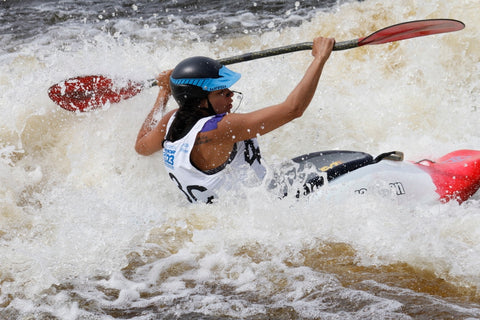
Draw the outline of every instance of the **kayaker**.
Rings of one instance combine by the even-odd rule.
[[[254,183],[262,180],[266,172],[261,160],[260,150],[256,139],[257,135],[263,135],[301,116],[308,106],[313,97],[324,66],[330,55],[335,41],[331,38],[318,37],[313,40],[312,54],[314,58],[307,69],[303,78],[283,102],[248,113],[231,113],[234,92],[228,89],[240,79],[240,74],[229,69],[212,59],[204,57],[192,57],[181,62],[172,70],[160,74],[157,79],[160,90],[153,108],[144,122],[138,134],[135,149],[140,155],[150,155],[163,149],[165,166],[170,177],[190,202],[199,201],[209,203],[221,192],[227,191],[240,181]],[[160,120],[158,116],[165,107],[171,94],[180,108],[170,111]]]

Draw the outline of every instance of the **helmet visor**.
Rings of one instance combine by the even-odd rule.
[[[188,78],[176,79],[171,76],[171,82],[177,85],[187,84],[197,86],[201,88],[202,90],[211,92],[212,91],[220,90],[225,89],[230,87],[239,80],[241,76],[240,73],[235,72],[229,69],[223,66],[218,70],[219,76],[218,78]]]

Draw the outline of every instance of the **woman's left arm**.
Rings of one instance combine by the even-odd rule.
[[[243,114],[231,113],[227,114],[218,125],[218,131],[213,131],[211,135],[216,135],[217,141],[223,142],[233,142],[240,141],[252,138],[258,135],[263,135],[301,116],[309,105],[316,91],[323,68],[329,57],[335,42],[334,38],[328,38],[318,37],[313,40],[312,54],[314,58],[305,73],[302,79],[287,97],[284,102],[248,113]]]

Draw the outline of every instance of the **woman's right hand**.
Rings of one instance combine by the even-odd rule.
[[[171,70],[163,71],[156,77],[157,83],[160,89],[164,89],[169,93],[171,92],[170,83],[170,77],[173,71],[173,69]]]

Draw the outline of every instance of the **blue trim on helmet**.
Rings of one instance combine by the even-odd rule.
[[[220,90],[225,89],[230,87],[240,79],[241,74],[233,71],[223,66],[219,70],[219,78],[196,78],[176,79],[172,77],[171,78],[172,83],[176,85],[182,85],[186,84],[200,87],[202,90],[211,92],[212,91]]]

